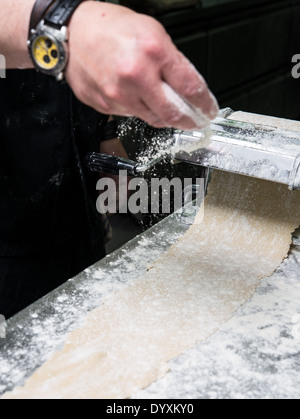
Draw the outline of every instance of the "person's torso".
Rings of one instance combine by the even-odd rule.
[[[84,156],[87,151],[97,150],[102,124],[106,123],[107,117],[101,115],[77,101],[67,85],[59,84],[47,77],[38,74],[33,70],[19,71],[7,71],[7,78],[0,80],[0,207],[0,255],[27,252],[45,246],[57,245],[64,241],[71,240],[92,229],[91,223],[100,223],[90,201],[87,182],[92,180],[96,191],[96,180],[84,170],[83,164]],[[95,224],[95,235],[99,233]]]

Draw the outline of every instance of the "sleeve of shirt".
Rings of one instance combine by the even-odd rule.
[[[113,120],[109,122],[103,127],[103,131],[101,137],[101,141],[106,141],[114,139],[117,137],[118,137],[118,125],[117,121]]]

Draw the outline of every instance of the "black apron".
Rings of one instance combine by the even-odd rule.
[[[105,256],[102,220],[96,209],[96,189],[97,175],[88,172],[84,166],[84,156],[89,151],[99,151],[99,145],[108,117],[100,114],[79,102],[74,96],[67,84],[59,84],[45,76],[38,74],[33,70],[9,70],[6,79],[0,79],[0,314],[9,317],[100,259]]]

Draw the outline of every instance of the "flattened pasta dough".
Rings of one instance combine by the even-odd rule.
[[[29,378],[24,386],[6,394],[4,398],[129,398],[137,391],[146,387],[166,373],[168,361],[186,351],[218,330],[222,324],[231,318],[235,311],[253,295],[261,279],[272,274],[288,254],[291,241],[291,234],[300,223],[300,192],[290,192],[286,186],[227,173],[215,171],[205,203],[205,215],[203,224],[192,226],[185,236],[157,261],[146,275],[131,282],[128,287],[113,295],[101,306],[88,314],[82,327],[68,335],[63,350],[53,354],[50,359]]]

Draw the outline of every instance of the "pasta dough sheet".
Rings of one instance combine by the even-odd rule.
[[[195,223],[183,238],[154,263],[153,267],[142,277],[131,282],[126,288],[111,296],[104,304],[87,315],[83,326],[68,335],[63,349],[53,354],[50,359],[29,378],[23,387],[16,388],[12,393],[7,393],[4,398],[128,398],[137,391],[148,386],[168,371],[167,362],[207,338],[219,329],[222,324],[231,318],[235,311],[253,295],[261,279],[272,274],[288,254],[291,241],[291,234],[300,223],[300,192],[290,192],[286,186],[236,175],[215,171],[205,203],[205,216],[202,224]]]

